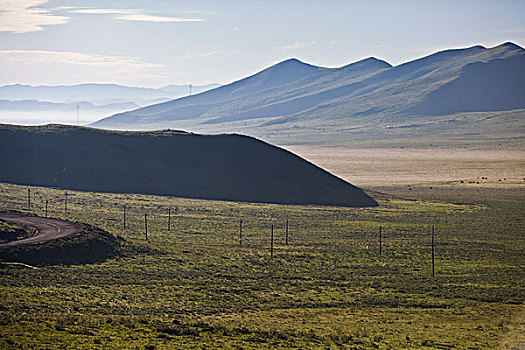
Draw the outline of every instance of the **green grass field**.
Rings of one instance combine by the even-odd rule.
[[[0,243],[6,243],[10,241],[26,238],[32,234],[32,230],[16,224],[7,222],[0,219]]]
[[[15,264],[0,264],[0,348],[90,349],[127,348],[134,349],[211,348],[430,349],[485,349],[523,346],[525,280],[524,189],[414,188],[408,198],[405,190],[389,188],[389,194],[372,193],[381,206],[373,208],[350,208],[272,205],[184,199],[168,197],[68,191],[68,214],[64,213],[64,190],[31,187],[33,214],[44,215],[43,201],[49,200],[49,215],[95,225],[128,241],[124,256],[96,264],[32,268]],[[0,209],[26,210],[27,187],[0,183]],[[431,225],[435,225],[435,278],[431,276]],[[270,258],[270,227],[274,223],[274,257]],[[383,232],[382,256],[379,256],[378,236],[380,225]],[[289,245],[285,245],[285,223],[289,219]],[[148,241],[144,234],[144,213],[148,215]],[[243,242],[239,245],[239,219],[243,221]],[[167,231],[168,208],[171,208],[171,230]],[[124,204],[126,208],[126,230],[122,222]]]

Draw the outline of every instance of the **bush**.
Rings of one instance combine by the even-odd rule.
[[[11,247],[0,248],[0,261],[19,262],[37,266],[62,264],[67,265],[93,263],[103,261],[110,257],[120,254],[121,239],[115,237],[107,232],[95,227],[86,224],[82,224],[85,228],[83,233],[33,245],[23,245]]]

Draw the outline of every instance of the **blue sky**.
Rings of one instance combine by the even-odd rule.
[[[73,84],[91,82],[156,87],[171,84],[227,83],[249,75],[286,58],[295,57],[312,64],[334,67],[372,56],[385,60],[395,65],[448,48],[466,47],[479,44],[489,47],[508,41],[525,46],[525,1],[461,1],[339,1],[335,0],[315,1],[302,0],[260,1],[221,0],[205,1],[72,0],[68,1],[42,0],[3,0],[0,4],[0,85],[19,83],[35,85]]]

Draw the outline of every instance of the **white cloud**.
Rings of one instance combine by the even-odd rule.
[[[97,9],[92,8],[88,9],[79,9],[71,11],[69,11],[73,13],[90,14],[130,14],[137,13],[136,10],[131,10],[111,9]]]
[[[506,34],[510,34],[521,33],[525,32],[525,28],[511,28],[507,29],[499,30],[498,33]]]
[[[161,76],[165,73],[157,69],[163,65],[142,62],[137,57],[121,56],[113,56],[63,51],[21,50],[0,50],[0,76],[7,81],[31,82],[44,81],[55,81],[63,78],[65,82],[92,81],[129,81]]]
[[[159,67],[161,65],[140,62],[136,57],[122,56],[112,56],[93,54],[89,54],[66,51],[23,50],[0,50],[0,60],[6,60],[22,61],[27,64],[34,63],[60,63],[91,66],[91,65],[102,66],[108,66],[115,67],[119,66],[126,69],[131,69],[135,70],[155,67]]]
[[[120,20],[150,22],[202,22],[202,18],[191,17],[204,14],[204,12],[192,11],[178,11],[179,16],[174,16],[158,15],[155,13],[150,13],[143,9],[114,9],[92,8],[76,8],[68,6],[59,6],[52,8],[43,8],[50,0],[0,0],[0,32],[25,33],[43,30],[43,26],[56,25],[66,23],[70,21],[70,17],[55,14],[56,11],[68,11],[71,13],[101,15],[114,15],[114,18]],[[190,17],[185,17],[186,13]]]
[[[294,50],[312,46],[316,44],[318,42],[314,40],[315,41],[305,42],[296,42],[292,44],[281,47],[281,49],[286,50]]]
[[[145,13],[145,10],[139,9],[93,9],[82,9],[70,11],[74,13],[87,14],[111,14],[116,15],[114,19],[133,21],[158,22],[200,22],[204,20],[201,18],[187,18],[167,16],[161,16],[153,14],[149,14]]]
[[[224,51],[220,50],[217,50],[213,51],[203,52],[191,53],[187,52],[186,55],[178,57],[173,59],[173,61],[177,62],[186,60],[204,58],[211,56],[219,55],[224,53]]]
[[[114,17],[117,19],[133,21],[138,21],[161,22],[200,22],[204,20],[200,19],[194,19],[184,18],[170,17],[158,16],[143,14],[132,14],[130,15],[125,15]]]
[[[0,3],[0,31],[18,33],[25,33],[43,30],[43,26],[63,24],[69,21],[68,17],[55,15],[48,9],[38,7],[48,2],[48,0],[2,0]]]

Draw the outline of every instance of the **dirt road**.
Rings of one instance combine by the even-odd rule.
[[[0,248],[5,247],[27,244],[34,244],[72,235],[82,232],[84,229],[80,224],[56,219],[28,216],[24,216],[24,214],[16,213],[5,213],[0,212],[0,218],[9,222],[33,228],[36,232],[35,234],[27,238],[0,244]]]

